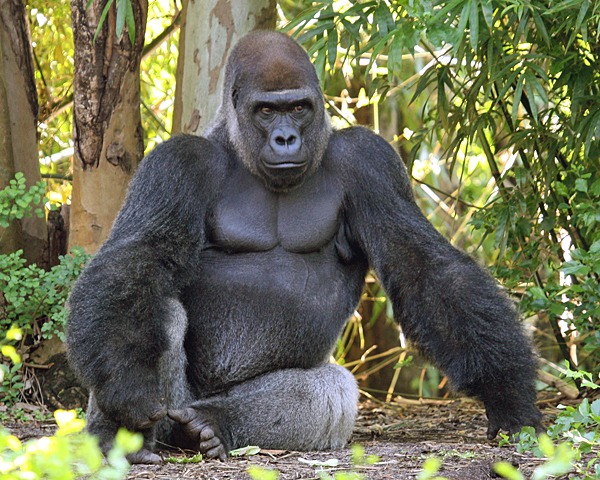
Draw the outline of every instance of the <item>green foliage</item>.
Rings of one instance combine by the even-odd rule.
[[[567,343],[576,343],[581,364],[588,370],[600,371],[600,335],[596,327],[600,318],[600,227],[600,52],[597,47],[600,32],[600,3],[587,0],[465,0],[414,2],[386,0],[358,2],[314,2],[286,26],[308,47],[323,78],[335,70],[364,74],[368,93],[376,99],[409,84],[406,63],[412,63],[412,99],[422,107],[420,124],[412,128],[412,136],[400,146],[410,151],[408,162],[411,167],[435,149],[444,156],[450,174],[460,168],[458,199],[472,202],[467,181],[469,157],[481,159],[479,171],[491,176],[496,187],[470,222],[482,235],[480,243],[496,247],[495,274],[522,296],[521,309],[528,317],[544,309],[553,332],[560,332],[559,321],[569,325],[559,342],[563,358],[570,359]],[[366,71],[359,68],[368,59]]]
[[[573,471],[573,462],[577,456],[577,451],[572,448],[568,443],[562,443],[556,447],[547,435],[541,435],[538,440],[541,456],[546,459],[540,466],[536,467],[531,477],[531,480],[543,480],[566,474]],[[506,478],[510,480],[525,480],[525,477],[517,469],[507,462],[499,462],[494,465],[494,469],[502,478]]]
[[[115,36],[118,41],[123,33],[124,26],[127,25],[130,43],[133,45],[135,41],[135,20],[131,0],[116,0],[116,7]],[[104,24],[107,15],[115,0],[108,0],[103,8],[93,40],[95,41]],[[88,9],[92,4],[93,0],[89,0],[87,6]]]
[[[552,426],[548,429],[547,434],[537,437],[532,427],[524,427],[515,440],[515,449],[520,453],[531,452],[537,457],[546,459],[545,463],[536,469],[532,478],[539,480],[547,478],[552,475],[560,475],[573,471],[582,476],[570,477],[577,479],[586,479],[597,478],[600,474],[600,398],[590,403],[586,397],[577,407],[571,406],[563,407]],[[524,478],[519,472],[509,465],[502,464],[497,467],[497,472],[506,478],[520,480]],[[599,385],[591,383],[591,374],[584,372],[571,372],[569,376],[585,378],[594,389],[599,389]],[[511,443],[508,435],[502,435],[501,446]],[[556,448],[553,442],[560,442]]]
[[[353,445],[351,448],[351,453],[352,471],[342,471],[336,472],[333,476],[321,469],[339,465],[337,459],[332,459],[324,462],[320,461],[309,461],[305,460],[302,462],[320,468],[317,472],[319,480],[365,480],[366,476],[357,471],[361,466],[369,465],[373,465],[381,460],[375,455],[365,455],[365,448],[360,445]],[[252,465],[246,470],[253,480],[277,480],[279,477],[279,472],[275,470],[269,469],[254,465]]]
[[[444,480],[445,477],[441,477],[437,475],[442,465],[442,461],[436,457],[430,457],[425,460],[421,472],[417,475],[417,480]]]
[[[351,446],[351,456],[352,470],[347,472],[336,472],[333,476],[324,471],[319,472],[319,480],[365,480],[366,476],[358,471],[361,466],[369,465],[373,465],[380,461],[379,457],[375,455],[366,455],[364,447],[361,445],[356,444]]]
[[[20,329],[14,327],[9,329],[0,341],[0,352],[2,356],[9,359],[9,363],[0,362],[0,396],[5,404],[14,404],[18,399],[19,391],[23,388],[22,377],[20,373],[21,363],[21,358],[14,346],[9,344],[23,338]]]
[[[28,266],[21,250],[12,253],[0,255],[0,332],[7,331],[6,340],[13,341],[22,336],[31,336],[36,341],[53,338],[54,334],[64,341],[64,327],[66,320],[65,303],[72,284],[79,275],[89,257],[83,250],[75,248],[71,255],[60,256],[60,263],[47,271],[34,264]],[[46,189],[43,182],[29,189],[25,188],[25,180],[22,174],[18,173],[6,188],[0,191],[0,225],[5,226],[15,219],[23,218],[31,209],[31,204],[40,204]],[[0,364],[0,390],[3,402],[10,405],[18,401],[21,391],[24,387],[21,364],[14,346],[2,344],[2,356],[11,358],[13,365]]]
[[[22,172],[17,172],[14,179],[10,180],[9,185],[0,191],[0,227],[7,228],[12,220],[19,220],[32,215],[31,205],[38,205],[33,212],[39,217],[43,217],[44,213],[41,204],[46,192],[46,186],[44,182],[40,182],[28,188],[26,186],[26,180]]]
[[[127,454],[135,452],[142,447],[143,439],[140,434],[133,434],[121,429],[117,434],[113,448],[108,454],[105,461],[95,437],[82,431],[86,423],[77,417],[76,412],[56,410],[55,417],[58,429],[54,436],[31,440],[24,444],[4,429],[0,429],[0,480],[73,480],[77,478],[85,478],[91,480],[117,480],[125,478],[130,466],[126,459]]]
[[[190,457],[168,457],[163,460],[167,463],[180,464],[190,464],[199,463],[203,461],[203,456],[200,452]]]
[[[42,339],[48,339],[55,335],[64,340],[63,328],[66,321],[66,312],[64,307],[71,285],[78,276],[89,257],[81,248],[74,248],[71,255],[61,256],[59,264],[46,271],[34,265],[27,265],[21,251],[5,255],[0,255],[0,287],[4,296],[4,314],[0,320],[0,330],[5,330],[13,324],[21,328],[25,334],[32,334],[39,329]]]
[[[247,472],[253,480],[277,480],[279,477],[279,473],[275,470],[265,468],[254,465],[248,466]]]
[[[0,480],[73,480],[79,478],[85,478],[91,480],[119,480],[125,478],[130,466],[125,456],[138,450],[143,446],[143,438],[141,434],[133,434],[121,428],[117,433],[113,447],[105,459],[100,449],[97,438],[83,431],[86,422],[79,417],[78,411],[70,411],[58,410],[53,413],[58,429],[54,436],[31,440],[24,444],[16,437],[0,426]],[[14,368],[18,367],[20,359],[14,348],[5,343],[21,339],[21,331],[12,327],[0,341],[2,354],[14,362]],[[4,370],[0,370],[0,381],[2,381]]]

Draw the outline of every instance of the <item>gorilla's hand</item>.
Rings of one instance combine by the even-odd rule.
[[[187,443],[191,443],[191,448],[200,452],[208,458],[217,458],[222,461],[226,461],[228,449],[220,432],[218,424],[211,414],[203,410],[191,407],[179,410],[168,410],[168,416],[180,425],[183,433],[187,438]]]
[[[99,408],[104,414],[113,419],[126,428],[131,431],[138,431],[147,429],[151,427],[167,415],[167,409],[163,398],[160,397],[152,385],[138,385],[134,386],[113,385],[105,384],[102,389],[96,392],[96,398]]]
[[[541,422],[541,414],[534,404],[524,404],[517,401],[512,401],[502,398],[498,398],[491,401],[484,401],[488,421],[487,438],[491,440],[494,439],[500,430],[504,430],[511,436],[519,433],[522,427],[527,426],[533,426],[538,434],[544,431]]]

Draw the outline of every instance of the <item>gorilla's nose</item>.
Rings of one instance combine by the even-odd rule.
[[[301,146],[301,140],[299,134],[295,129],[285,127],[281,128],[276,128],[272,133],[270,141],[270,146],[275,154],[287,157],[297,154]]]

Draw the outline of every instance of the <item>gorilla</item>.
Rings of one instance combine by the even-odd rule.
[[[154,449],[157,443],[200,451],[209,458],[225,459],[230,449],[252,444],[271,449],[310,450],[340,448],[348,441],[357,412],[358,387],[349,371],[327,361],[340,333],[359,302],[368,268],[375,272],[385,288],[404,335],[448,376],[454,389],[483,401],[489,422],[487,434],[492,439],[500,429],[515,432],[525,425],[540,426],[540,414],[534,403],[536,362],[530,343],[522,331],[515,307],[483,269],[443,238],[417,208],[404,164],[389,143],[365,128],[331,129],[317,75],[306,52],[289,36],[271,31],[250,33],[237,43],[227,62],[221,107],[204,137],[181,134],[156,147],[141,164],[108,239],[88,265],[70,294],[67,345],[71,364],[90,391],[88,428],[108,450],[119,426],[144,434],[144,449],[130,457],[130,462],[155,463],[162,461]]]

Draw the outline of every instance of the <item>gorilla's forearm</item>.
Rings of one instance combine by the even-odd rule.
[[[344,160],[350,173],[345,179],[348,185],[348,214],[350,229],[378,275],[392,302],[395,317],[407,338],[434,362],[449,378],[454,389],[483,400],[490,420],[489,436],[495,436],[499,428],[514,431],[525,425],[540,426],[540,414],[534,405],[535,395],[536,361],[531,344],[522,330],[515,307],[488,272],[476,264],[469,256],[455,248],[435,230],[418,208],[408,187],[408,176],[397,154],[372,133],[359,130],[345,134],[370,138],[381,154],[369,158],[358,149]],[[378,188],[361,191],[353,182],[357,179],[378,179]],[[361,144],[365,145],[369,142],[363,137]]]

